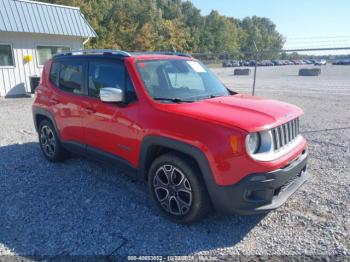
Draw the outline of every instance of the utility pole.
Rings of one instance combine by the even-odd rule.
[[[257,63],[259,55],[259,51],[255,42],[256,41],[253,41],[256,51],[255,61],[254,76],[253,85],[252,96],[256,95],[255,94],[256,79],[257,67]]]

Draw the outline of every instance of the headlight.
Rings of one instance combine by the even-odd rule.
[[[258,133],[252,133],[247,136],[246,142],[246,146],[247,150],[250,154],[254,154],[258,152],[260,147],[260,134]]]

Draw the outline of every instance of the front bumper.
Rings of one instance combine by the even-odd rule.
[[[229,186],[216,186],[214,195],[211,194],[213,203],[217,211],[223,213],[236,213],[246,215],[266,212],[280,207],[308,178],[306,170],[308,154],[307,149],[288,165],[281,169],[266,173],[253,174],[249,175],[236,184]]]

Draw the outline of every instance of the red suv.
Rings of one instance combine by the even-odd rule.
[[[304,113],[300,108],[286,103],[239,94],[228,89],[200,62],[185,54],[175,53],[132,53],[108,50],[84,50],[57,55],[45,64],[40,85],[36,90],[36,96],[33,106],[33,116],[43,154],[49,161],[56,162],[68,157],[71,152],[116,164],[142,177],[147,181],[152,198],[163,214],[177,223],[189,223],[199,219],[213,210],[228,213],[251,214],[269,211],[282,205],[307,179],[307,142],[299,133],[299,117]]]

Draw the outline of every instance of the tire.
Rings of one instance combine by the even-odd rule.
[[[48,161],[53,162],[59,162],[63,160],[68,156],[68,152],[63,148],[54,127],[53,126],[51,122],[47,120],[44,120],[40,122],[39,127],[39,142],[41,150],[44,156]]]
[[[161,156],[154,160],[150,168],[148,175],[148,185],[150,193],[155,203],[160,210],[161,214],[173,222],[180,224],[189,224],[198,221],[207,215],[211,210],[211,202],[203,182],[201,179],[199,171],[195,168],[192,160],[174,153],[168,153]]]

